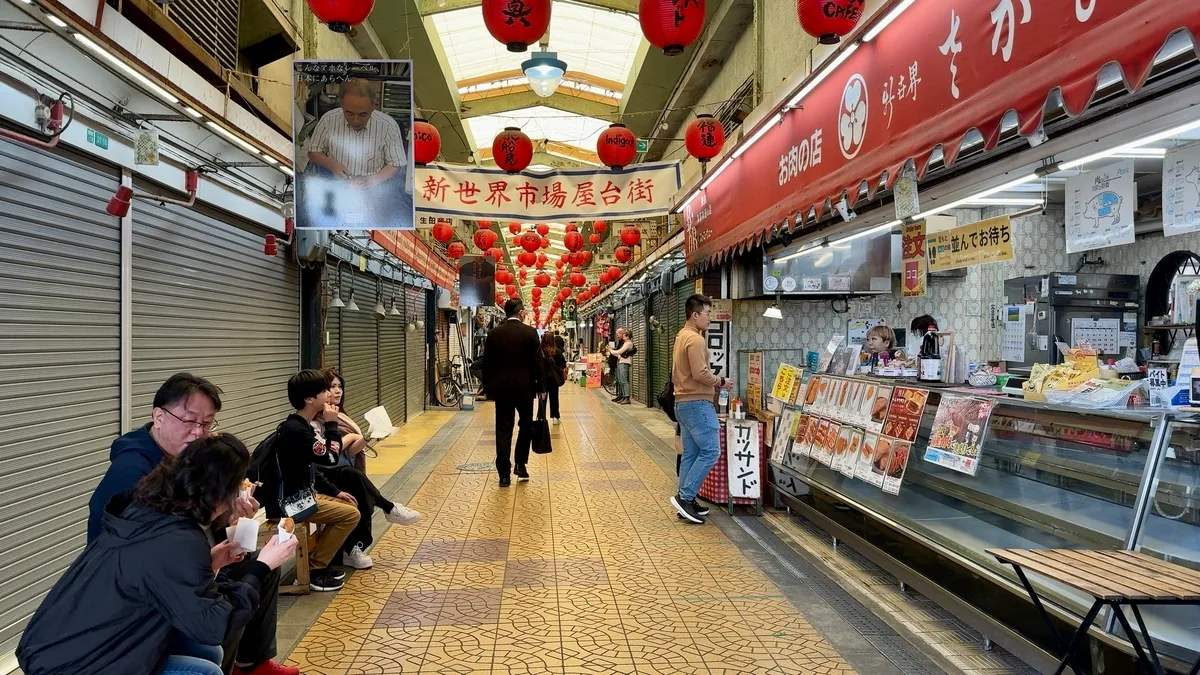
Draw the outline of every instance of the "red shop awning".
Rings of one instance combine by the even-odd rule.
[[[852,207],[864,182],[870,195],[882,186],[890,187],[907,161],[915,160],[918,178],[923,177],[932,153],[940,146],[947,166],[953,165],[967,132],[978,128],[989,150],[999,141],[1001,121],[1009,110],[1017,112],[1021,134],[1031,134],[1039,128],[1048,95],[1060,88],[1067,115],[1082,115],[1094,94],[1101,67],[1117,62],[1131,92],[1142,86],[1160,49],[1173,32],[1185,29],[1200,37],[1200,0],[918,0],[871,41],[862,44],[798,103],[800,108],[774,113],[760,138],[725,166],[706,188],[690,195],[682,207],[688,265],[695,268],[715,263],[734,252],[761,244],[781,221],[804,221],[812,209],[818,219],[844,195]]]
[[[445,262],[423,241],[412,231],[388,230],[372,230],[371,239],[417,271],[435,285],[450,290],[454,289],[458,276],[454,268]]]

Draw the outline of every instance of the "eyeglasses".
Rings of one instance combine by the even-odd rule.
[[[167,409],[163,408],[162,410],[184,424],[196,429],[201,429],[205,431],[212,431],[218,427],[218,422],[214,420],[206,424],[198,421],[185,420],[181,418]]]

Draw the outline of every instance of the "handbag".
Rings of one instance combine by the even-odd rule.
[[[533,423],[533,427],[531,433],[531,450],[537,454],[548,454],[552,452],[552,446],[549,423],[546,417],[546,398],[539,398],[539,406],[537,418]]]
[[[304,488],[289,496],[284,496],[284,482],[281,467],[276,450],[275,461],[279,475],[279,499],[280,507],[284,514],[297,522],[302,522],[317,513],[319,507],[313,490],[311,486],[315,480],[315,468],[309,464],[310,476],[309,487]]]
[[[668,379],[657,398],[658,405],[666,414],[672,422],[677,422],[675,411],[675,395],[673,381]]]

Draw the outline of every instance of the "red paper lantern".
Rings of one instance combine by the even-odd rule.
[[[578,251],[583,247],[584,243],[582,235],[578,232],[569,232],[564,235],[563,244],[569,251],[574,252]]]
[[[587,291],[583,291],[580,295],[578,299],[578,303],[584,303],[591,299],[591,294]]]
[[[521,280],[522,280],[526,279],[527,275],[527,270],[525,269],[520,269],[518,275]]]
[[[495,39],[504,44],[510,52],[525,52],[530,44],[537,43],[547,31],[551,18],[551,0],[483,0],[482,5],[484,23],[488,31]]]
[[[521,230],[521,225],[516,222],[510,222],[508,228],[511,234],[516,235],[520,234]]]
[[[685,130],[685,143],[688,153],[703,163],[706,163],[722,151],[725,140],[725,134],[724,129],[720,122],[711,115],[704,114],[691,121]]]
[[[574,232],[578,231],[578,225],[573,222],[569,222],[565,227],[565,232]]]
[[[432,233],[436,241],[443,243],[449,242],[454,236],[454,229],[447,221],[438,221],[432,229]]]
[[[557,260],[555,264],[556,268],[558,268],[559,272],[561,272],[561,270],[564,265],[564,261],[562,260]]]
[[[603,233],[607,230],[607,225],[606,221],[602,220],[598,220],[593,222],[592,228],[594,232],[599,233]]]
[[[584,250],[577,253],[580,257],[581,262],[578,264],[583,265],[589,264],[592,258],[592,251]]]
[[[689,2],[678,2],[678,0],[641,0],[639,6],[639,21],[644,35],[651,44],[661,49],[668,56],[674,56],[683,52],[686,47],[698,39],[703,29],[706,10],[705,0],[693,0]]]
[[[632,163],[636,155],[637,140],[633,133],[624,125],[620,123],[613,123],[598,136],[597,143],[597,155],[603,164],[615,170],[619,170]]]
[[[627,246],[636,246],[640,241],[640,230],[633,226],[627,226],[621,229],[620,237],[623,244]]]
[[[519,173],[530,165],[533,155],[533,147],[530,138],[517,127],[507,127],[496,136],[492,144],[493,159],[498,167],[510,174]]]
[[[495,297],[496,303],[498,305],[502,305],[505,303],[505,299],[501,294],[497,293]]]
[[[518,237],[518,243],[526,252],[536,252],[541,245],[542,238],[533,231],[527,231]]]
[[[473,238],[476,247],[482,251],[486,251],[492,248],[495,244],[498,238],[498,234],[490,229],[479,229],[474,233]]]
[[[440,152],[441,142],[440,134],[436,127],[423,118],[416,118],[412,128],[413,154],[416,165],[423,166],[435,160]]]
[[[447,253],[451,258],[456,260],[462,257],[466,252],[466,247],[462,242],[456,241],[449,244],[447,248]]]
[[[489,220],[481,220],[477,221],[478,227],[482,229],[490,229],[493,223]]]
[[[363,23],[368,17],[374,6],[374,0],[308,0],[309,7],[315,16],[322,22],[328,25],[331,31],[342,33],[348,33],[352,27]]]
[[[601,286],[595,284],[590,287],[589,292],[592,296],[598,296],[601,291]]]
[[[522,265],[527,267],[536,264],[536,255],[529,251],[522,251],[517,257],[518,262]]]
[[[600,235],[596,233],[592,233],[589,237],[589,243],[595,245],[600,243],[601,239]]]
[[[509,284],[505,286],[505,291],[509,297],[515,297],[517,293],[517,289],[513,284]]]
[[[535,285],[539,287],[545,287],[549,286],[551,280],[549,275],[545,272],[541,272],[535,276],[534,281]]]
[[[531,290],[531,297],[535,302],[539,302],[541,297],[542,291],[541,287],[536,287]]]
[[[501,248],[495,247],[491,247],[486,251],[486,255],[492,258],[498,264],[503,258],[503,252]]]
[[[607,270],[601,272],[599,276],[600,283],[604,285],[608,284],[610,280],[610,277]]]
[[[549,230],[549,226],[544,223],[538,223],[535,228],[538,234],[544,236],[548,235]]]
[[[607,271],[610,281],[615,281],[620,278],[621,274],[621,269],[616,266],[611,266]]]
[[[614,254],[617,260],[622,263],[628,263],[632,258],[633,253],[631,248],[625,246],[621,246],[614,249]]]
[[[574,252],[570,254],[568,262],[575,268],[579,267],[582,263],[582,257],[581,252]]]
[[[573,272],[571,275],[569,280],[572,285],[576,287],[581,287],[585,285],[587,281],[585,275],[579,272]]]
[[[861,19],[865,6],[864,0],[797,0],[797,12],[800,25],[805,32],[817,38],[821,44],[837,44],[840,38],[850,33]]]
[[[513,280],[513,274],[504,268],[499,268],[495,273],[494,278],[497,283],[502,284],[510,284]]]
[[[543,236],[540,240],[540,248],[544,249],[548,249],[551,245],[551,241],[547,237]]]

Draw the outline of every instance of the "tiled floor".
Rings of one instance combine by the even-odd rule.
[[[494,474],[459,470],[465,465],[493,461],[492,407],[486,403],[409,503],[426,517],[415,527],[389,529],[372,550],[375,568],[352,575],[290,656],[309,675],[384,673],[667,673],[674,674],[811,673],[837,675],[854,671],[769,580],[715,525],[681,525],[665,501],[676,481],[635,445],[617,419],[600,409],[605,403],[589,393],[570,387],[563,389],[564,425],[554,428],[555,453],[530,460],[531,482],[500,490]]]

